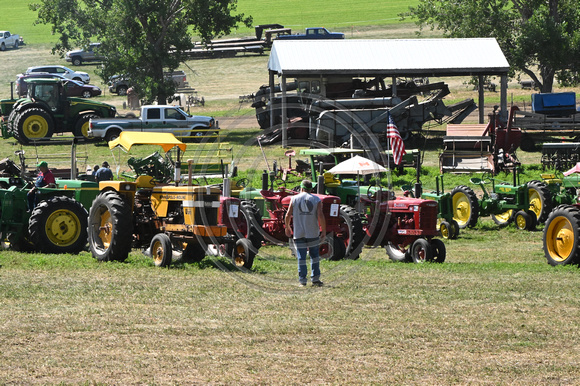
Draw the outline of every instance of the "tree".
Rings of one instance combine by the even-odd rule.
[[[186,60],[185,51],[193,47],[193,35],[199,36],[201,41],[206,43],[213,38],[226,35],[240,23],[250,26],[252,19],[241,14],[233,15],[238,0],[42,0],[38,3],[31,4],[30,8],[38,13],[37,23],[52,25],[52,32],[60,38],[54,47],[52,52],[62,54],[74,46],[82,46],[91,41],[100,41],[102,53],[106,56],[102,70],[98,72],[105,82],[114,74],[121,74],[129,79],[135,85],[140,96],[150,101],[156,100],[163,104],[175,91],[175,85],[163,73],[173,71]]]
[[[561,84],[569,86],[578,84],[580,67],[580,3],[576,0],[463,0],[459,1],[437,0],[419,0],[419,6],[409,8],[409,12],[399,16],[416,18],[420,29],[429,26],[431,30],[438,29],[442,31],[444,36],[456,38],[495,37],[512,68],[512,75],[518,70],[531,77],[543,92],[551,92],[555,76]]]

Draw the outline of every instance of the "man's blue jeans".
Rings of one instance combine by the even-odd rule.
[[[298,239],[293,239],[293,248],[296,254],[298,262],[298,266],[299,282],[303,284],[307,284],[307,273],[306,256],[308,251],[310,255],[311,271],[311,281],[314,282],[319,281],[320,277],[320,271],[319,264],[320,266],[319,250],[320,238],[300,238]]]

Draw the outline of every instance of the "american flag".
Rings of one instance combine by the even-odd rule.
[[[393,152],[393,156],[395,164],[398,165],[401,163],[403,155],[407,154],[405,150],[404,143],[390,113],[388,113],[388,123],[386,133],[387,138],[390,139],[390,147]]]

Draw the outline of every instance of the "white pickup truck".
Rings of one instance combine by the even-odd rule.
[[[0,51],[5,51],[7,47],[11,47],[15,49],[19,48],[20,39],[19,35],[14,35],[12,34],[8,31],[0,31]]]
[[[89,137],[105,139],[107,142],[116,139],[122,131],[159,132],[164,132],[173,133],[176,137],[187,138],[204,137],[215,135],[219,129],[218,122],[211,117],[203,116],[194,116],[190,115],[178,107],[169,105],[149,105],[141,107],[141,116],[136,118],[103,118],[91,119],[89,123],[89,128],[87,133]]]

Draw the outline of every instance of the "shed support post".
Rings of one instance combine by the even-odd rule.
[[[483,85],[484,79],[483,75],[479,75],[478,78],[478,93],[479,115],[479,124],[483,124],[484,122],[484,108],[485,104],[484,97],[484,89]]]
[[[500,120],[507,123],[508,117],[508,113],[507,104],[508,106],[507,97],[507,93],[508,81],[507,74],[502,74],[500,80]]]
[[[392,96],[393,98],[397,96],[397,87],[396,76],[393,76],[392,79]]]
[[[282,117],[281,119],[282,141],[282,147],[285,148],[288,146],[287,141],[288,140],[287,135],[287,128],[288,124],[287,115],[287,110],[286,87],[286,78],[283,74],[281,82],[282,99],[281,104]]]
[[[273,128],[274,122],[274,104],[273,102],[275,97],[275,93],[274,86],[275,88],[274,79],[274,71],[269,70],[269,80],[270,94],[269,96],[270,104],[269,108],[270,128]]]

